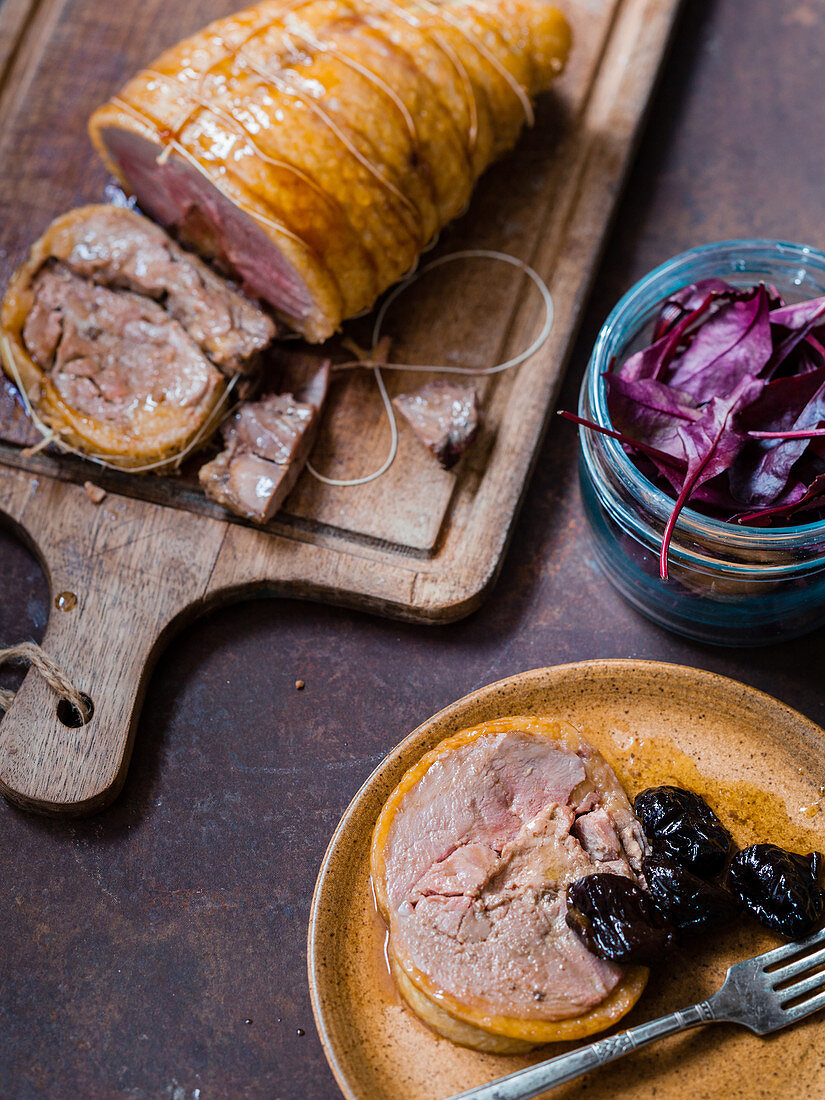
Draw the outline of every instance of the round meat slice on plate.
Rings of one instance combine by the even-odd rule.
[[[571,725],[546,718],[502,718],[459,733],[439,745],[408,771],[382,810],[372,839],[371,870],[377,903],[389,929],[389,960],[398,988],[411,1008],[437,1032],[457,1042],[490,1052],[515,1053],[547,1041],[581,1038],[614,1024],[633,1006],[645,986],[647,969],[617,965],[592,955],[566,923],[566,885],[589,874],[608,870],[637,880],[646,844],[621,784],[600,753]]]

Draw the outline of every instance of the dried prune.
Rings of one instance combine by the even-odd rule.
[[[650,963],[659,958],[673,943],[674,931],[652,899],[629,878],[608,872],[581,878],[568,886],[567,895],[568,907],[566,919],[568,925],[582,940],[587,948],[598,957],[621,963]]]
[[[706,882],[688,870],[663,856],[655,855],[643,859],[642,871],[650,893],[665,917],[682,933],[691,934],[720,927],[730,922],[737,914],[739,907],[737,902],[727,890],[717,885]]]
[[[672,786],[649,788],[635,797],[634,811],[654,852],[664,856],[687,868],[702,879],[712,879],[723,871],[732,843],[731,835],[702,797],[690,791]]]
[[[732,892],[761,923],[770,929],[792,939],[803,937],[821,920],[825,911],[825,894],[818,880],[823,858],[819,852],[806,855],[789,852],[773,844],[756,844],[739,852],[731,862],[728,874],[728,884]]]

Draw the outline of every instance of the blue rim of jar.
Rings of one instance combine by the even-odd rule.
[[[621,335],[627,317],[647,310],[692,280],[691,270],[697,261],[720,255],[719,277],[737,274],[730,264],[730,255],[770,264],[771,251],[775,259],[798,260],[802,264],[815,260],[825,282],[825,252],[811,246],[771,239],[747,239],[716,242],[684,251],[655,268],[632,287],[616,304],[600,330],[580,389],[579,414],[612,429],[602,375],[608,368],[617,328]],[[781,528],[767,528],[734,524],[706,516],[686,506],[677,520],[668,560],[707,572],[741,578],[768,580],[808,572],[818,559],[809,556],[797,561],[774,565],[723,560],[680,545],[684,537],[706,543],[718,543],[742,551],[804,551],[821,538],[825,544],[825,520]],[[675,501],[640,473],[617,439],[598,434],[598,443],[608,464],[629,491],[664,527]],[[595,470],[592,454],[596,433],[580,427],[580,445],[588,473],[602,503],[625,530],[653,549],[661,545],[661,533],[621,500],[606,498],[599,490],[600,475]],[[634,333],[629,331],[614,342],[617,353],[628,344]],[[825,552],[819,557],[825,566]]]

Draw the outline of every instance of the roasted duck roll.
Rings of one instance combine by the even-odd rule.
[[[272,319],[213,272],[201,259],[179,247],[162,229],[135,212],[112,206],[87,206],[59,217],[33,246],[28,259],[11,278],[2,307],[3,367],[25,396],[36,419],[59,442],[113,465],[138,469],[177,456],[215,427],[229,376],[250,371],[276,332]]]
[[[271,0],[211,25],[165,53],[92,116],[89,132],[107,164],[144,209],[183,241],[240,279],[249,292],[269,303],[288,324],[313,342],[324,341],[347,318],[365,309],[413,265],[422,249],[465,205],[482,170],[514,144],[525,120],[531,118],[531,101],[563,68],[570,41],[565,17],[541,0]]]
[[[400,992],[415,1013],[439,1034],[464,1045],[493,1053],[519,1053],[541,1043],[582,1038],[610,1026],[628,1012],[644,990],[648,971],[639,966],[620,966],[591,954],[566,922],[566,888],[572,882],[604,872],[637,881],[647,841],[616,776],[599,752],[570,724],[544,717],[503,717],[463,731],[437,745],[405,773],[377,820],[371,847],[371,877],[377,905],[389,929],[387,957]]]

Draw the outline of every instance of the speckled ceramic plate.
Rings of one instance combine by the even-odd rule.
[[[673,781],[702,793],[725,820],[740,845],[768,839],[800,851],[825,847],[825,732],[797,712],[751,687],[704,671],[654,662],[606,660],[535,670],[498,682],[461,699],[420,726],[383,761],[352,802],[332,839],[321,868],[312,904],[308,949],[309,980],[315,1019],[330,1065],[345,1095],[353,1100],[436,1100],[565,1050],[575,1044],[554,1044],[527,1056],[493,1056],[466,1050],[434,1035],[400,1002],[385,966],[383,925],[375,911],[369,882],[369,845],[378,812],[406,769],[442,739],[463,728],[498,716],[522,714],[554,715],[578,724],[611,763],[631,795],[649,785]],[[721,1097],[746,1096],[751,1100],[825,1096],[824,1013],[767,1041],[725,1024],[694,1030],[660,1043],[552,1092],[553,1100],[623,1100],[717,1100]],[[652,977],[639,1003],[620,1026],[631,1026],[705,997],[718,986],[729,964],[764,950],[778,941],[744,920],[723,935],[688,946]]]

